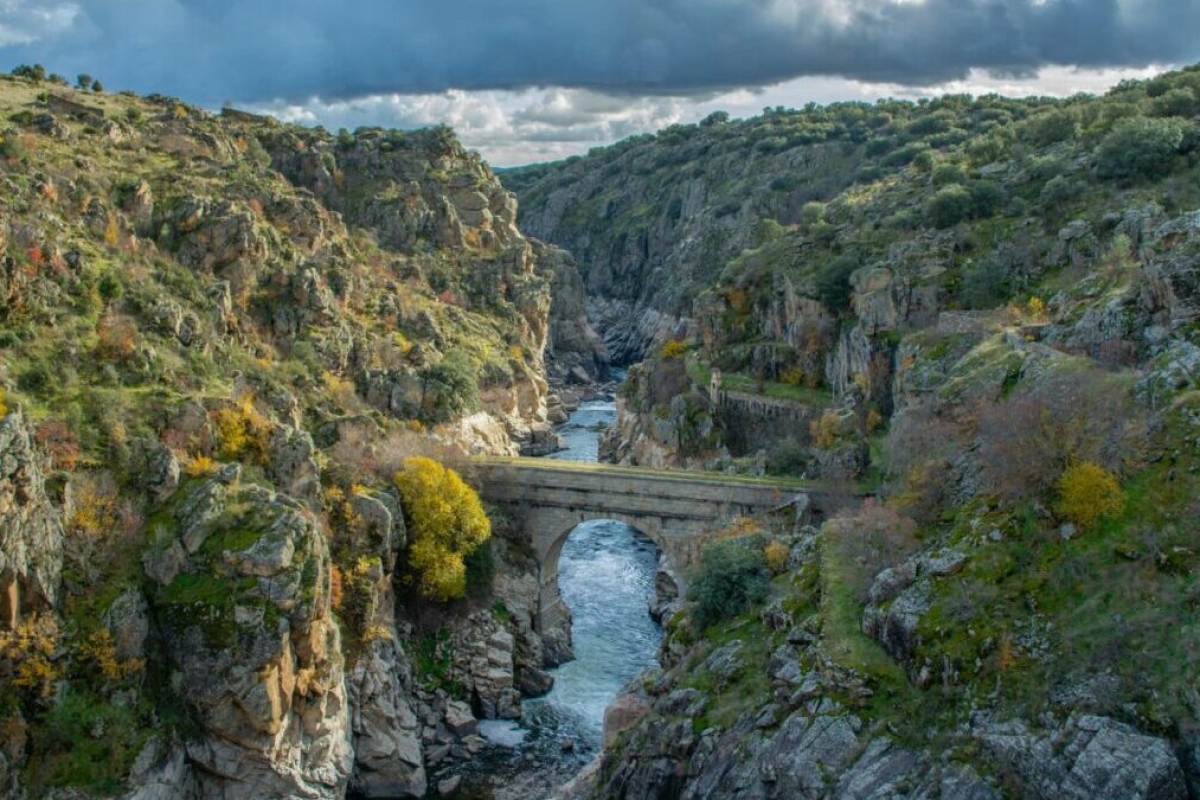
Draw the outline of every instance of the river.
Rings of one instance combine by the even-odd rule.
[[[470,797],[504,800],[536,800],[549,794],[546,787],[568,780],[599,753],[604,710],[622,687],[647,668],[657,665],[656,653],[663,633],[647,612],[653,598],[657,548],[637,530],[617,521],[599,520],[577,525],[562,550],[559,571],[560,592],[573,614],[572,637],[576,659],[551,671],[556,683],[548,696],[524,701],[522,722],[487,721],[480,724],[484,735],[495,744],[484,761],[486,774],[471,781]],[[568,447],[551,458],[596,462],[600,433],[616,419],[613,400],[585,401],[558,430]]]

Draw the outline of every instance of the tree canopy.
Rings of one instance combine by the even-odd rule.
[[[425,598],[441,602],[461,597],[466,588],[466,570],[464,558],[486,541],[492,532],[490,522],[475,491],[452,469],[429,458],[412,457],[404,460],[404,469],[396,474],[394,480],[402,498],[410,538],[408,564],[416,577],[420,592]]]

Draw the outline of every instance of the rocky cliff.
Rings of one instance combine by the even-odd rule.
[[[409,572],[405,512],[392,478],[408,456],[544,452],[557,446],[548,411],[561,411],[546,378],[602,377],[608,358],[586,319],[574,264],[566,253],[528,238],[516,227],[516,198],[447,129],[326,134],[231,110],[216,116],[172,98],[77,92],[53,82],[0,75],[0,533],[0,783],[7,796],[194,798],[424,796],[483,748],[475,717],[519,716],[521,697],[548,691],[547,654],[533,624],[537,583],[518,543],[491,542],[495,576],[423,625]]]
[[[961,573],[970,555],[942,550],[881,574],[870,589],[871,603],[891,604],[885,627],[874,623],[877,606],[870,605],[860,633],[832,593],[846,576],[837,560],[843,556],[813,529],[775,539],[790,542],[789,565],[797,579],[777,582],[765,607],[703,636],[686,614],[673,621],[662,650],[663,671],[645,676],[611,706],[605,720],[606,750],[598,769],[570,789],[568,796],[651,798],[918,796],[984,799],[1005,797],[1186,798],[1196,774],[1188,746],[1164,737],[1146,720],[1130,725],[1099,682],[1054,688],[1036,722],[1008,716],[999,709],[996,696],[975,699],[959,725],[949,727],[938,709],[959,677],[941,674],[941,700],[912,689],[887,661],[874,658],[872,638],[893,654],[888,626],[912,631],[929,609],[918,601],[901,602],[906,570],[922,582],[941,581]]]
[[[791,143],[784,116],[743,124],[713,118],[698,126],[674,126],[654,136],[635,137],[586,157],[555,165],[506,172],[505,180],[523,199],[521,226],[531,234],[565,248],[580,262],[589,298],[589,315],[616,363],[627,364],[641,360],[651,342],[686,329],[696,297],[721,273],[727,261],[756,242],[755,226],[762,219],[796,222],[806,201],[829,198],[851,183],[864,157],[861,147],[836,143]]]
[[[46,459],[35,443],[36,431],[18,410],[0,421],[0,560],[0,616],[10,627],[24,614],[53,608],[58,601],[61,581],[63,536],[61,513],[48,496],[45,483]]]
[[[838,105],[672,129],[559,164],[528,168],[511,180],[538,235],[573,248],[597,308],[647,306],[671,319],[652,337],[625,319],[607,343],[636,339],[647,361],[633,372],[606,448],[615,458],[652,465],[782,471],[851,486],[870,499],[810,532],[729,530],[747,551],[720,563],[666,625],[662,673],[649,675],[614,706],[607,753],[585,795],[600,797],[868,797],[896,795],[986,797],[1192,797],[1197,791],[1194,631],[1196,540],[1196,228],[1200,70],[1190,69],[1060,102],[947,97],[920,104]],[[716,382],[754,413],[778,402],[813,409],[807,423],[780,425],[777,446],[759,441],[760,457],[739,462]]]

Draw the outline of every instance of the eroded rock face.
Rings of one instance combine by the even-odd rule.
[[[938,553],[916,556],[899,565],[884,570],[877,575],[870,590],[862,622],[863,632],[877,641],[892,658],[907,668],[918,683],[924,683],[912,662],[917,643],[917,630],[923,616],[929,610],[931,603],[931,580],[946,577],[960,572],[966,563],[966,555],[953,550],[944,550]]]
[[[451,651],[454,656],[455,673],[482,719],[517,719],[521,717],[520,693],[517,688],[515,658],[516,640],[503,622],[488,609],[472,615],[454,636]]]
[[[609,353],[602,339],[589,322],[586,304],[586,291],[577,266],[566,251],[546,246],[539,261],[539,269],[551,271],[551,300],[547,354],[547,374],[557,384],[576,381],[593,382],[606,380],[608,376]]]
[[[352,764],[351,731],[339,631],[330,609],[330,560],[325,540],[314,518],[295,500],[258,487],[212,480],[178,504],[173,525],[160,525],[154,532],[157,553],[175,553],[172,571],[148,570],[158,583],[152,602],[171,658],[180,674],[179,692],[205,734],[186,746],[202,795],[227,799],[284,796],[337,799],[344,793]]]
[[[356,791],[369,798],[422,797],[426,790],[427,784],[421,740],[421,724],[413,710],[410,696],[412,684],[411,665],[394,640],[384,638],[371,642],[347,675],[351,699],[355,757],[355,770],[351,785]]]
[[[315,506],[319,504],[320,484],[320,469],[315,458],[315,448],[312,438],[307,432],[285,425],[276,428],[270,443],[271,457],[270,461],[271,469],[276,485],[287,494]]]
[[[634,726],[650,712],[650,702],[642,693],[634,692],[625,692],[618,696],[605,710],[603,724],[603,743],[606,747],[614,743],[619,735]]]
[[[1025,796],[1036,798],[1060,798],[1106,800],[1129,798],[1136,800],[1182,800],[1188,793],[1182,769],[1170,745],[1164,740],[1142,734],[1110,718],[1087,715],[1070,718],[1062,727],[1036,734],[1021,722],[998,725],[984,731],[981,737],[985,749],[1022,779]]]
[[[600,442],[600,459],[617,463],[657,468],[700,468],[705,461],[728,454],[722,446],[723,431],[717,411],[706,392],[693,385],[682,358],[665,358],[649,361],[631,368],[617,400],[617,420],[603,435]]]
[[[133,442],[132,449],[131,472],[140,487],[149,493],[157,500],[164,500],[172,494],[179,485],[180,477],[180,467],[178,459],[172,451],[158,441],[147,439],[138,439]]]
[[[690,717],[645,717],[626,740],[639,742],[632,752],[602,771],[598,795],[644,799],[669,797],[693,800],[716,800],[720,798],[859,798],[904,796],[965,798],[971,800],[998,800],[1002,795],[974,774],[956,766],[935,764],[924,754],[895,744],[884,737],[874,738],[864,733],[861,720],[829,701],[790,714],[775,728],[764,709],[764,717],[748,716],[724,732],[711,729],[698,735],[692,731]],[[670,711],[672,703],[660,701],[655,711]],[[685,713],[687,709],[680,706],[673,714]]]
[[[47,494],[45,484],[45,460],[35,447],[32,429],[19,409],[0,420],[0,615],[0,623],[10,623],[26,611],[52,608],[58,600],[63,559],[64,532],[60,515]]]

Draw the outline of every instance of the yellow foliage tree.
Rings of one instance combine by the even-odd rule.
[[[1058,502],[1056,508],[1059,515],[1082,528],[1088,528],[1101,517],[1120,512],[1124,506],[1124,496],[1116,476],[1109,471],[1091,461],[1082,461],[1071,465],[1065,470],[1058,483]]]
[[[119,223],[115,215],[109,215],[104,232],[104,240],[106,245],[110,247],[115,247],[120,243],[121,231]]]
[[[769,570],[775,575],[781,574],[786,569],[790,554],[790,550],[783,542],[777,541],[772,541],[764,548],[764,556]]]
[[[395,483],[402,497],[410,536],[408,562],[418,579],[420,591],[426,598],[442,602],[463,596],[466,586],[466,573],[464,558],[490,537],[491,529],[490,522],[477,495],[455,471],[431,459],[420,457],[411,457],[404,460],[404,469],[396,474]]]
[[[219,439],[221,454],[226,458],[232,460],[244,459],[257,463],[264,462],[268,451],[271,432],[271,422],[257,410],[252,397],[246,396],[237,407],[220,409],[213,414],[213,418]]]
[[[8,412],[8,408],[5,399],[4,394],[2,390],[0,390],[0,418],[6,416]]]
[[[815,446],[823,450],[832,449],[837,443],[841,430],[841,419],[836,412],[827,410],[819,419],[815,419],[810,422],[810,432]]]
[[[78,653],[82,660],[91,664],[107,681],[118,681],[130,678],[141,672],[145,665],[144,659],[119,659],[116,652],[115,642],[111,633],[107,628],[100,628],[89,635],[79,648]]]
[[[12,685],[20,689],[36,690],[42,698],[50,697],[54,684],[63,672],[53,661],[59,645],[59,628],[55,616],[35,614],[22,621],[11,631],[0,630],[0,680],[12,680]]]
[[[78,536],[95,539],[109,537],[119,525],[117,494],[112,488],[103,486],[100,481],[83,480],[76,489],[75,508],[68,522],[68,531]]]
[[[680,340],[670,340],[662,345],[660,352],[662,358],[667,359],[682,357],[687,351],[687,347],[686,343]]]
[[[220,466],[210,457],[200,454],[201,455],[187,456],[183,459],[183,472],[190,477],[207,477],[216,473]]]

